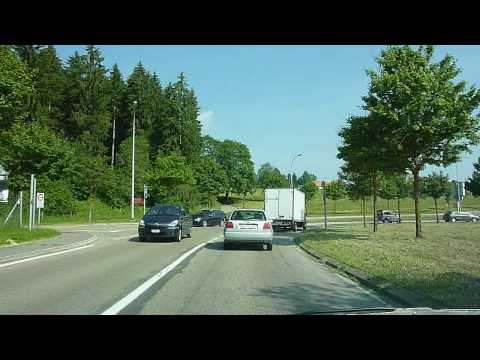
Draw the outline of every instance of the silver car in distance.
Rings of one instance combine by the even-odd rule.
[[[232,212],[230,217],[224,228],[224,249],[231,249],[234,245],[245,244],[266,244],[268,252],[272,250],[273,232],[271,221],[268,221],[263,210],[253,209],[239,209]]]

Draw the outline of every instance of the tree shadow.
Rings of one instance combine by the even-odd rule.
[[[408,290],[419,296],[418,301],[415,305],[419,307],[423,306],[430,307],[437,309],[446,308],[471,308],[480,309],[480,278],[469,274],[457,272],[445,272],[428,278],[417,278],[408,282]]]
[[[379,307],[385,307],[385,304],[367,294],[364,290],[347,282],[343,283],[330,281],[322,281],[321,285],[316,285],[307,283],[295,282],[290,283],[286,286],[275,286],[264,288],[253,288],[253,292],[248,296],[257,297],[268,297],[285,311],[291,314],[298,314],[306,312],[329,311],[344,309],[366,308]]]

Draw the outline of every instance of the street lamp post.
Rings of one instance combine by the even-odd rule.
[[[295,230],[295,226],[294,211],[294,194],[295,192],[293,178],[293,163],[296,158],[302,156],[302,154],[298,154],[292,159],[291,166],[291,177],[292,195],[292,230]]]
[[[133,112],[133,128],[132,149],[132,173],[131,178],[132,176],[131,191],[131,220],[134,220],[134,189],[135,163],[135,128],[136,118],[135,120],[136,112],[135,114],[136,109],[137,101],[134,101],[133,104],[134,105]]]
[[[113,106],[113,124],[112,141],[112,149],[111,164],[111,168],[113,169],[114,164],[114,160],[115,138],[116,133],[115,128],[115,118],[116,106]]]

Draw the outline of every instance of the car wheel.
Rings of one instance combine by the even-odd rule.
[[[456,222],[456,218],[452,218],[451,221],[452,222]]]
[[[182,238],[182,229],[180,228],[178,232],[178,234],[176,238],[177,243],[178,242],[181,242]]]
[[[139,242],[144,242],[145,240],[145,236],[139,236],[138,239]]]
[[[207,225],[207,221],[203,221],[202,224],[203,227],[207,227],[208,223]]]
[[[192,236],[192,229],[190,228],[188,235],[187,233],[187,238],[191,238]]]
[[[268,244],[267,245],[267,251],[272,251],[272,244],[270,243]]]
[[[389,221],[385,219],[381,222],[383,222],[383,224],[385,224]]]
[[[473,218],[472,221],[475,222],[478,220],[475,218]]]

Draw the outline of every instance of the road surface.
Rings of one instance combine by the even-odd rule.
[[[387,306],[385,300],[354,282],[333,272],[328,268],[314,260],[293,244],[292,240],[285,232],[275,237],[273,251],[265,251],[257,247],[251,247],[228,250],[223,249],[222,228],[193,228],[193,237],[179,242],[139,242],[136,233],[136,225],[126,224],[111,225],[90,225],[63,227],[64,237],[78,237],[82,234],[82,241],[94,236],[96,240],[75,249],[56,251],[47,256],[34,253],[30,256],[23,249],[21,257],[12,258],[12,249],[0,249],[0,314],[225,314],[294,314],[303,312],[364,307]]]

